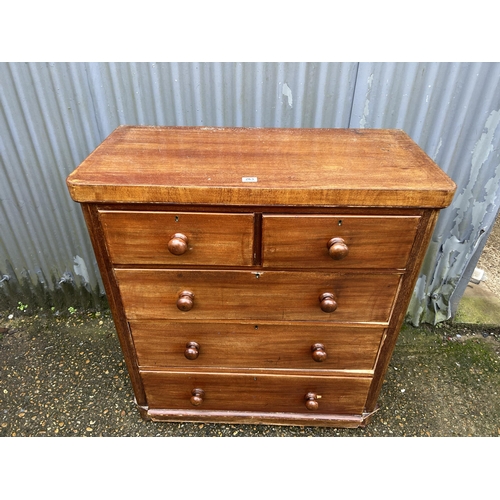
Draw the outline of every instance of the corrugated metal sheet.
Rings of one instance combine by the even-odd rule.
[[[500,63],[24,63],[0,63],[0,281],[5,274],[11,278],[0,283],[0,304],[14,305],[21,300],[33,306],[52,304],[56,307],[100,305],[103,289],[80,209],[69,197],[65,184],[65,177],[119,124],[285,127],[346,127],[403,128],[460,186],[453,205],[442,213],[410,309],[413,322],[441,320],[450,315],[453,293],[460,294],[460,286],[467,281],[499,206],[498,126],[500,119]]]
[[[99,127],[106,135],[121,123],[136,124],[189,126],[203,125],[211,126],[280,127],[346,127],[349,119],[356,74],[358,65],[349,63],[334,64],[298,63],[119,63],[115,64],[87,64],[86,69]]]
[[[92,104],[88,99],[87,87],[81,87],[85,77],[84,67],[76,65],[23,64],[2,64],[0,70],[0,162],[2,174],[0,189],[0,255],[0,274],[9,276],[9,281],[3,283],[0,293],[12,300],[22,299],[31,306],[63,303],[83,299],[85,305],[92,302],[102,288],[93,265],[94,260],[80,211],[66,194],[65,175],[101,140],[96,131]]]
[[[496,217],[500,203],[500,163],[499,159],[500,133],[500,65],[488,63],[381,63],[360,65],[350,127],[402,128],[454,179],[458,187],[453,203],[450,207],[442,211],[413,296],[409,311],[414,325],[421,321],[438,322],[449,318],[455,310],[477,262]]]
[[[18,300],[38,306],[54,303],[58,306],[99,303],[103,289],[80,209],[69,197],[65,184],[65,177],[119,124],[240,126],[335,127],[347,126],[358,64],[197,63],[1,63],[0,69],[0,162],[2,173],[0,188],[0,281],[4,275],[11,278],[0,283],[0,304],[15,305]]]

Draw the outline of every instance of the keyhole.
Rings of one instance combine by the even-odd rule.
[[[343,225],[342,224],[342,220],[339,220],[338,223],[339,226]]]
[[[179,221],[179,217],[177,216],[175,216],[175,222],[178,222]]]

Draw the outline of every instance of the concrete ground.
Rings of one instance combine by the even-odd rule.
[[[135,407],[131,387],[111,317],[108,313],[82,312],[58,316],[49,311],[0,311],[0,436],[197,436],[254,437],[413,436],[500,436],[500,306],[497,267],[500,244],[499,230],[494,230],[480,263],[485,270],[489,280],[468,289],[455,320],[435,326],[424,325],[418,328],[405,326],[400,335],[379,400],[380,407],[366,429],[347,429],[194,423],[164,423],[144,422]]]

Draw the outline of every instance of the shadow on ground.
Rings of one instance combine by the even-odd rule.
[[[401,332],[379,400],[380,408],[366,429],[349,429],[189,423],[158,423],[142,421],[134,405],[132,391],[111,317],[108,313],[75,313],[64,317],[42,313],[30,316],[25,311],[16,311],[9,320],[9,312],[0,315],[0,436],[500,436],[500,331],[499,327],[470,326],[447,323],[435,327],[425,326],[418,328],[405,326]]]

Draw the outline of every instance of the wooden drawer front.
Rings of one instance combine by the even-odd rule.
[[[166,212],[100,211],[100,218],[103,225],[106,241],[111,260],[114,264],[173,265],[217,265],[248,266],[253,264],[254,214],[177,213]],[[187,238],[185,252],[179,255],[169,252],[169,243],[173,235],[183,235]],[[177,237],[176,243],[181,244],[182,238]]]
[[[232,320],[294,320],[368,322],[388,322],[400,278],[399,274],[352,274],[272,271],[259,273],[246,271],[149,270],[114,269],[121,292],[122,299],[129,319],[168,319],[201,320],[219,319]],[[326,313],[322,311],[319,297],[328,292],[334,292],[338,306],[334,312]],[[179,296],[185,291],[193,294],[192,307],[189,311],[179,311],[178,302],[189,300]]]
[[[421,217],[393,216],[384,217],[366,216],[313,216],[263,215],[263,266],[268,267],[319,268],[405,268]],[[348,250],[347,256],[336,260],[329,255],[328,243],[334,238],[342,238]],[[334,257],[341,257],[342,253],[338,246],[332,250]]]
[[[359,414],[363,412],[371,378],[367,377],[316,377],[293,375],[288,376],[268,375],[258,373],[205,373],[143,371],[141,374],[144,384],[149,409],[163,408],[180,409],[257,411],[262,412],[286,411],[314,413],[336,413]],[[318,399],[318,409],[310,412],[305,405],[307,393],[313,393],[322,397]],[[195,406],[191,403],[192,391],[201,388],[204,392],[202,404]]]
[[[372,371],[384,329],[381,327],[351,327],[343,325],[319,325],[288,323],[284,324],[202,323],[180,322],[174,323],[154,321],[132,321],[131,328],[140,367],[159,368],[175,367],[188,369],[201,367],[208,368],[220,367],[286,369],[335,370],[351,370]],[[327,359],[322,359],[325,353]]]

